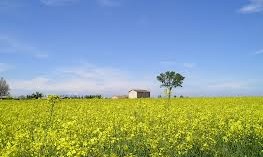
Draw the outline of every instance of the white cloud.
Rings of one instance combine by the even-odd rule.
[[[26,79],[12,80],[10,84],[13,92],[13,94],[17,94],[17,91],[22,91],[26,93],[34,91],[40,91],[45,93],[60,94],[101,94],[109,96],[116,94],[127,94],[128,91],[133,88],[140,88],[152,90],[154,86],[154,81],[141,77],[138,79],[134,79],[128,74],[124,72],[117,69],[104,67],[99,67],[88,65],[81,65],[77,67],[64,68],[57,70],[50,74],[46,76],[41,76],[30,79]]]
[[[249,0],[250,2],[250,3],[242,7],[239,11],[241,13],[255,13],[262,12],[263,10],[263,0]]]
[[[37,53],[33,56],[36,58],[42,59],[47,58],[48,58],[49,55],[47,54]]]
[[[16,54],[27,55],[31,55],[36,58],[47,58],[48,56],[48,54],[44,52],[41,51],[35,47],[19,42],[18,41],[8,37],[1,37],[0,35],[0,54]]]
[[[40,3],[41,1],[44,5],[51,6],[58,6],[71,4],[80,0],[40,0]]]
[[[263,49],[261,50],[260,50],[254,53],[257,55],[262,54],[263,54]]]
[[[170,66],[175,65],[178,63],[176,61],[168,60],[166,61],[162,61],[161,60],[160,65],[166,66]]]
[[[194,63],[189,62],[181,63],[171,60],[166,60],[168,61],[161,61],[160,64],[162,66],[169,66],[167,67],[174,66],[178,66],[190,69],[191,68],[193,68],[197,65]]]
[[[193,68],[197,65],[194,63],[183,63],[183,66],[187,68]]]
[[[41,3],[47,6],[60,6],[69,5],[79,1],[81,0],[40,0]],[[105,7],[117,7],[121,6],[121,5],[123,1],[124,0],[95,0],[98,4],[99,5]]]
[[[226,89],[224,90],[231,89],[239,89],[246,88],[249,86],[245,83],[243,82],[222,82],[220,83],[215,83],[208,86],[208,88],[211,88],[219,90],[222,89]]]
[[[156,79],[157,73],[149,75],[148,74],[138,76],[136,73],[128,72],[116,68],[108,67],[100,67],[83,63],[79,65],[60,68],[54,67],[53,71],[46,72],[46,74],[39,76],[33,76],[27,79],[15,79],[9,80],[11,88],[12,95],[30,94],[31,93],[37,91],[43,92],[45,94],[77,94],[81,95],[86,94],[102,94],[103,96],[122,95],[126,94],[130,89],[137,88],[146,89],[150,90],[152,96],[157,96],[163,92],[163,88],[160,88],[160,83]],[[263,92],[259,85],[263,85],[262,80],[248,79],[233,78],[229,80],[225,80],[225,77],[220,79],[220,76],[207,76],[208,74],[202,76],[192,73],[183,74],[186,78],[184,81],[183,88],[176,88],[173,94],[177,95],[192,96],[226,96],[249,95],[257,95]]]
[[[4,72],[9,70],[13,67],[8,64],[4,63],[0,63],[0,73],[3,72]]]

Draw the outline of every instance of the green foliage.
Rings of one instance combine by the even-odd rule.
[[[49,104],[54,105],[59,102],[61,101],[61,100],[60,96],[56,95],[48,95],[47,99],[49,103]]]
[[[100,95],[85,95],[84,98],[87,99],[101,99],[103,97]]]
[[[84,100],[61,100],[57,97],[49,96],[48,100],[6,101],[0,101],[0,156],[176,156],[180,157],[197,156],[203,156],[236,157],[241,156],[256,157],[263,156],[263,98],[195,98],[171,99],[171,104],[168,111],[166,105],[166,99],[143,99],[131,100],[127,99],[117,100],[100,100],[96,99]],[[52,116],[50,115],[51,104],[55,104]],[[51,124],[49,117],[53,116]]]
[[[166,88],[165,92],[169,99],[170,99],[172,93],[171,93],[173,88],[182,87],[183,82],[185,78],[186,77],[184,77],[180,74],[173,71],[168,71],[164,73],[161,73],[158,77],[157,75],[157,80],[161,82],[161,87],[165,87]]]
[[[43,94],[39,92],[35,92],[35,93],[30,94],[32,95],[27,95],[26,98],[29,99],[39,99],[45,96]]]
[[[63,95],[62,98],[65,99],[102,99],[102,95]]]

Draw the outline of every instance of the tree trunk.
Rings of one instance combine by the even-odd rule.
[[[168,88],[168,98],[170,99],[171,98],[171,94],[172,88]]]

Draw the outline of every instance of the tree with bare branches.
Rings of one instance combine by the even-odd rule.
[[[8,84],[4,78],[2,76],[0,79],[0,98],[5,97],[3,96],[8,96],[9,94],[10,89]]]

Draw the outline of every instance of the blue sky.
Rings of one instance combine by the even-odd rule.
[[[12,95],[28,94],[34,91],[40,91],[46,94],[50,93],[57,94],[102,94],[106,96],[126,94],[129,89],[136,88],[143,88],[151,90],[154,96],[162,93],[156,78],[159,73],[169,70],[177,71],[186,77],[183,88],[175,90],[175,94],[190,96],[226,96],[249,95],[262,95],[263,91],[263,42],[263,19],[263,0],[237,0],[233,1],[225,0],[204,0],[200,1],[190,0],[86,0],[0,0],[0,75],[6,78],[10,85]]]

